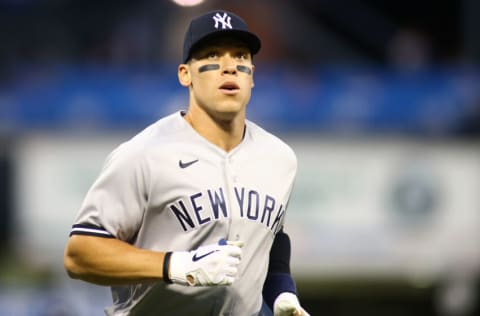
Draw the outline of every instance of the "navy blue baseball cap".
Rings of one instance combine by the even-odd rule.
[[[261,42],[257,35],[249,31],[247,25],[243,19],[236,15],[230,12],[222,10],[212,11],[197,17],[191,21],[185,34],[183,48],[183,62],[185,63],[190,59],[192,51],[206,41],[221,35],[227,35],[239,39],[247,44],[252,55],[256,54],[260,50]]]

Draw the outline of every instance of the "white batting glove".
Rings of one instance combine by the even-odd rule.
[[[274,316],[309,316],[311,315],[302,308],[296,295],[292,293],[288,292],[283,292],[275,299],[274,304]]]
[[[213,244],[200,247],[198,249],[188,252],[173,252],[170,259],[170,278],[173,283],[192,286],[202,286],[229,285],[233,283],[238,272],[238,268],[241,258],[243,242],[237,241],[226,241],[222,239],[218,244]]]

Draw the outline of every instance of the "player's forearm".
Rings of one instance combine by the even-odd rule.
[[[149,281],[158,281],[163,279],[162,271],[163,265],[164,253],[160,252],[155,252],[137,248],[127,243],[116,239],[87,236],[74,235],[69,240],[65,251],[64,262],[65,267],[70,277],[102,285],[109,285],[130,284]]]

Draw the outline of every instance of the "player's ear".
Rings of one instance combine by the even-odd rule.
[[[180,64],[178,67],[178,78],[181,85],[185,87],[189,87],[191,84],[191,76],[189,66],[188,64]]]
[[[252,75],[251,73],[252,78],[251,87],[252,88],[255,86],[254,81],[254,77],[253,77],[255,69],[255,66],[252,64],[251,70],[252,68]]]

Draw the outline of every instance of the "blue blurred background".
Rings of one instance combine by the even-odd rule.
[[[184,30],[191,17],[220,7],[238,13],[262,39],[262,50],[255,58],[255,85],[247,116],[287,141],[297,153],[299,164],[298,180],[289,207],[286,229],[294,242],[292,265],[302,302],[312,315],[427,315],[464,316],[480,314],[480,196],[480,2],[472,0],[417,1],[345,0],[252,0],[156,1],[0,0],[0,315],[63,316],[101,315],[103,307],[111,303],[108,289],[68,279],[63,269],[62,255],[70,227],[84,195],[99,172],[104,158],[115,146],[163,116],[187,107],[187,93],[176,80]]]

